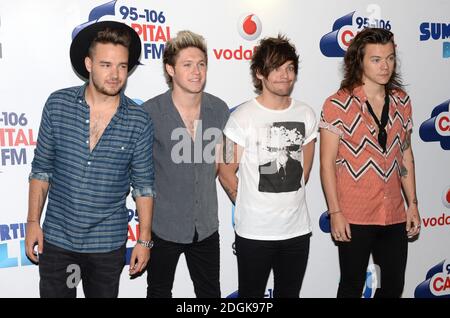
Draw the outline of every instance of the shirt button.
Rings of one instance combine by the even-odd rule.
[[[86,140],[86,144],[89,144],[89,140]]]
[[[84,122],[89,123],[89,119],[88,119]]]
[[[86,163],[89,165],[91,165],[91,162],[89,161]]]

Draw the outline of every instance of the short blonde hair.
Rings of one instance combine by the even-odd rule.
[[[163,63],[164,73],[166,78],[166,82],[172,87],[172,77],[167,73],[166,66],[167,64],[174,67],[177,58],[180,51],[187,48],[192,47],[198,48],[204,53],[205,57],[205,61],[207,64],[207,47],[205,39],[200,35],[188,30],[182,30],[177,33],[176,37],[171,39],[166,42],[164,51],[163,56]]]

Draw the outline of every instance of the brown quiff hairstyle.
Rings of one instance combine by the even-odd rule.
[[[172,88],[172,77],[168,74],[166,69],[166,65],[175,66],[176,60],[181,50],[192,47],[197,48],[203,52],[205,56],[205,61],[207,64],[207,47],[205,39],[200,35],[188,30],[182,30],[177,33],[176,37],[171,39],[166,42],[164,51],[163,56],[163,64],[164,72],[167,84]]]
[[[98,32],[96,37],[93,39],[88,52],[88,56],[92,59],[94,49],[98,43],[104,44],[108,44],[110,43],[116,45],[121,45],[130,50],[131,37],[127,30],[107,28],[105,30]]]

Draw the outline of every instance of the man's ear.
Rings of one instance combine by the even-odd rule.
[[[90,57],[88,56],[86,56],[84,62],[85,62],[85,66],[88,72],[91,73],[92,67],[92,61]]]
[[[175,72],[174,67],[168,64],[165,64],[165,68],[168,74],[172,77],[173,77]]]
[[[258,71],[256,72],[256,76],[259,80],[263,80],[264,78],[264,76]]]

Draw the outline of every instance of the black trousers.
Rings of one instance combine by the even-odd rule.
[[[306,269],[309,252],[310,240],[311,234],[304,235],[290,239],[277,241],[257,240],[242,238],[236,234],[236,240],[235,242],[238,266],[239,294],[239,298],[263,298],[270,272],[273,268],[274,280],[274,289],[273,296],[276,298],[298,298]]]
[[[175,272],[180,255],[184,253],[191,278],[193,282],[195,293],[198,298],[220,298],[221,295],[219,278],[220,259],[219,234],[216,232],[209,237],[201,241],[195,242],[188,244],[181,244],[163,240],[153,233],[154,246],[152,249],[148,270],[147,281],[148,285],[147,290],[147,298],[171,298]]]
[[[381,285],[376,291],[374,298],[396,298],[401,297],[404,285],[404,279],[406,266],[408,245],[406,227],[405,223],[386,226],[370,225],[358,225],[350,224],[352,238],[350,242],[338,242],[339,257],[341,277],[337,297],[340,298],[361,298],[366,278],[366,272],[371,252],[375,264],[379,266],[381,279],[380,281]]]
[[[126,248],[125,244],[120,248],[111,252],[105,253],[79,253],[70,251],[53,245],[45,241],[43,253],[39,255],[40,291],[41,298],[76,298],[76,286],[81,279],[85,297],[90,298],[116,298],[118,295],[120,276],[125,264],[125,260]]]

